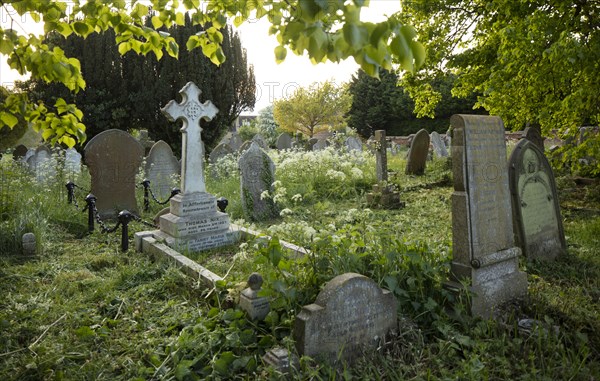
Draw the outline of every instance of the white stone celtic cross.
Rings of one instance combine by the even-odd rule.
[[[182,98],[181,104],[172,100],[160,111],[171,121],[175,121],[180,118],[183,122],[182,133],[182,157],[181,180],[181,190],[183,194],[198,192],[206,192],[203,170],[204,153],[201,138],[201,133],[202,129],[200,125],[201,119],[208,121],[212,120],[219,111],[210,100],[200,104],[199,97],[202,91],[192,82],[188,82],[180,91]]]

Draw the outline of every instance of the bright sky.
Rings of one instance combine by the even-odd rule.
[[[307,57],[299,57],[289,52],[284,62],[279,65],[275,63],[274,48],[278,45],[275,36],[268,36],[269,23],[265,19],[259,22],[247,23],[238,28],[242,39],[243,46],[247,51],[249,63],[254,65],[257,89],[256,105],[254,111],[243,114],[254,114],[274,101],[292,93],[295,88],[330,79],[339,84],[349,81],[352,74],[356,72],[358,66],[352,58],[338,64],[329,63],[313,65]],[[370,21],[377,22],[385,19],[385,15],[390,15],[400,10],[400,0],[371,0],[370,6],[362,10],[361,17],[362,21]],[[28,16],[20,17],[3,6],[0,10],[0,21],[3,28],[11,28],[11,16],[15,18],[15,22],[12,27],[22,34],[33,32],[37,34],[41,33],[41,25],[36,23]],[[12,86],[15,80],[19,78],[18,73],[10,69],[6,62],[6,56],[2,56],[0,63],[0,84],[6,87]]]

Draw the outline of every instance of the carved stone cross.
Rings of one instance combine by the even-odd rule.
[[[175,121],[180,118],[183,122],[182,133],[182,157],[181,180],[181,189],[182,193],[206,192],[203,170],[204,153],[201,138],[201,133],[202,129],[200,125],[200,120],[211,121],[219,111],[210,100],[200,104],[199,97],[202,91],[192,82],[188,82],[180,91],[182,98],[181,104],[172,100],[160,111],[171,121]]]

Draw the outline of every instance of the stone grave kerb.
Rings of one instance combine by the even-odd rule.
[[[200,120],[211,121],[219,111],[210,100],[200,104],[201,91],[193,82],[189,82],[180,90],[182,101],[178,103],[172,99],[161,111],[172,122],[181,119],[183,123],[181,130],[182,134],[182,157],[181,180],[181,190],[182,194],[200,192],[205,193],[206,189],[203,170],[204,162],[204,153],[202,147],[201,133],[202,131]]]

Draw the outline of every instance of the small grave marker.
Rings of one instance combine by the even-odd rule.
[[[446,146],[441,137],[440,134],[435,131],[433,131],[430,136],[434,152],[435,153],[437,157],[444,158],[449,156]]]
[[[270,311],[270,306],[268,298],[258,296],[263,283],[263,279],[261,275],[257,273],[252,273],[247,281],[248,287],[241,292],[239,305],[241,309],[245,311],[252,320],[264,320],[267,315]]]
[[[293,333],[299,355],[305,355],[323,359],[330,362],[335,362],[340,355],[342,360],[349,361],[361,355],[363,350],[373,350],[379,345],[379,341],[391,330],[397,329],[397,302],[393,294],[389,291],[381,289],[374,281],[362,275],[354,273],[347,273],[336,277],[326,284],[314,303],[303,307],[296,319]]]

